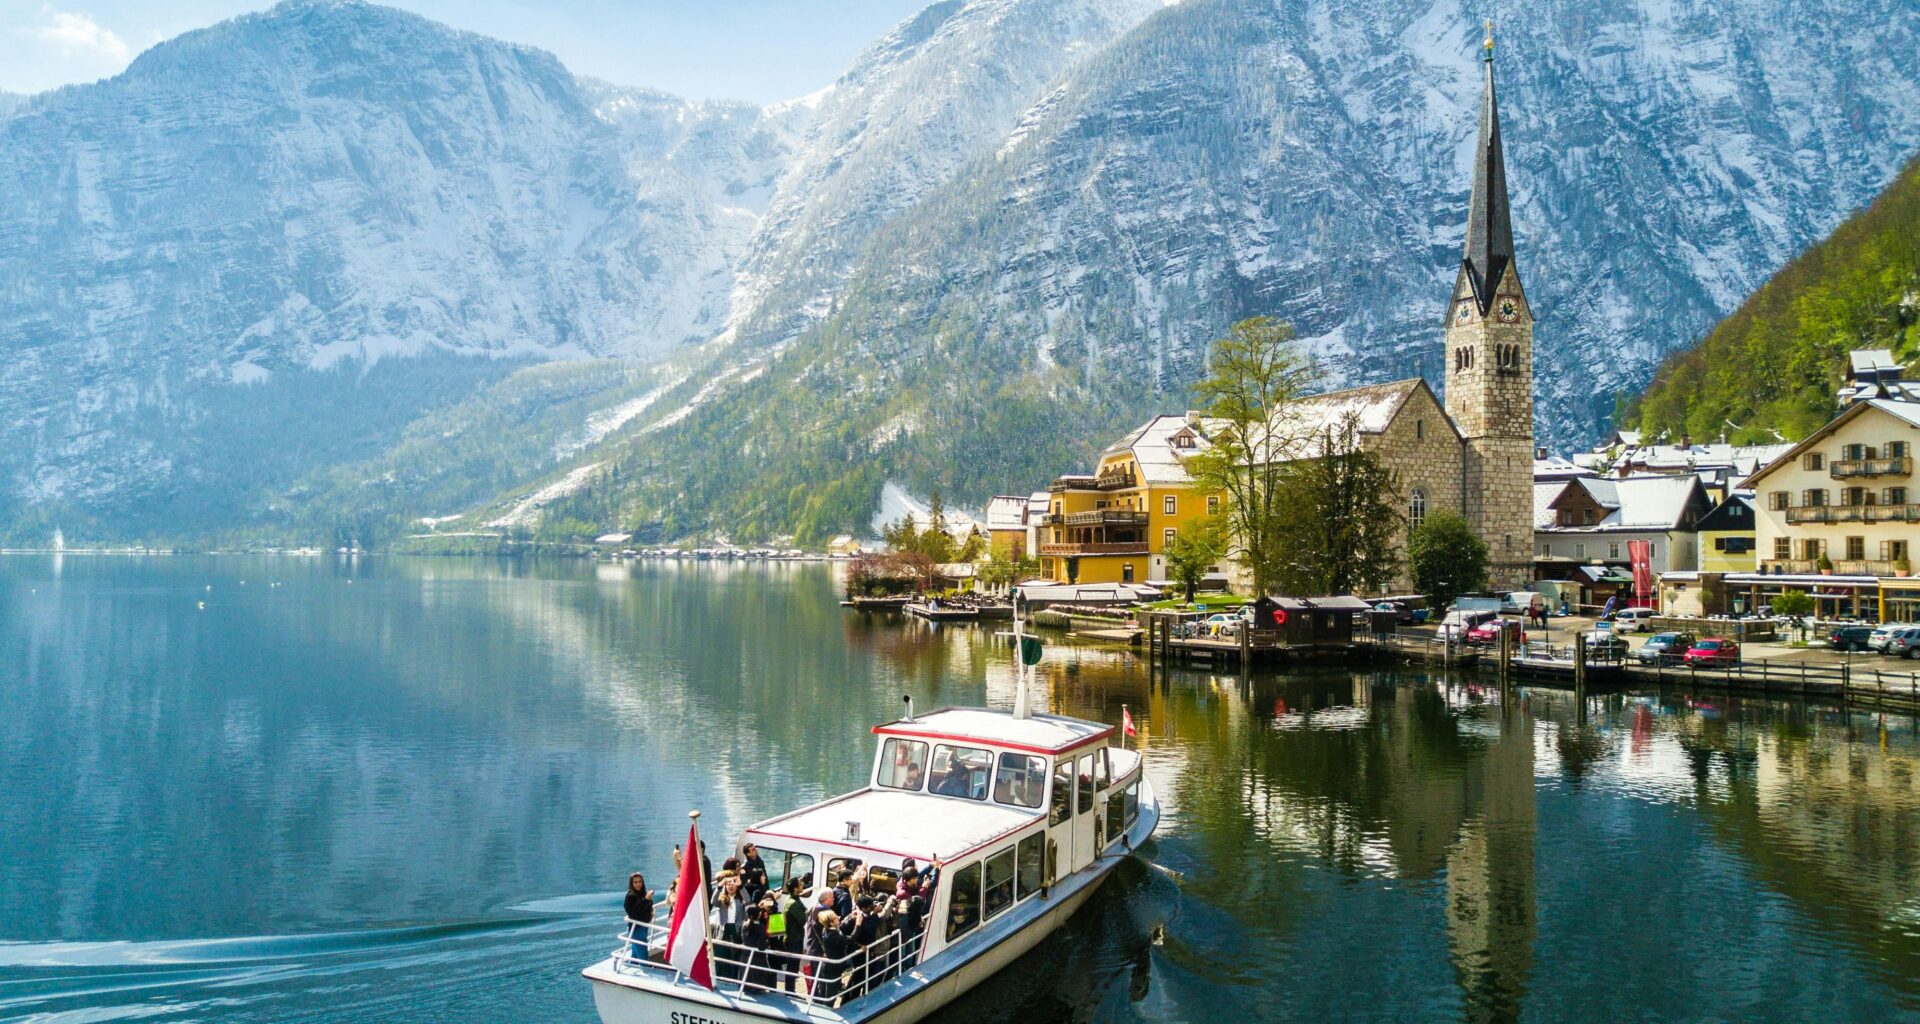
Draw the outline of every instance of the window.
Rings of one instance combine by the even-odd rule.
[[[1081,755],[1078,764],[1078,773],[1076,807],[1076,813],[1084,815],[1093,810],[1094,782],[1093,754]]]
[[[982,872],[982,865],[977,861],[953,872],[948,907],[948,917],[945,938],[950,942],[976,928],[980,922],[979,907]]]
[[[1059,825],[1067,820],[1071,815],[1072,760],[1070,758],[1056,763],[1054,767],[1051,793],[1049,825]]]
[[[1094,754],[1096,789],[1103,791],[1110,787],[1109,760],[1106,749],[1102,748]]]
[[[983,919],[991,919],[1011,906],[1015,900],[1015,851],[1013,847],[1009,847],[988,858],[985,862],[983,906]]]
[[[1170,550],[1174,547],[1176,541],[1177,533],[1176,529],[1172,528],[1168,528],[1163,531],[1163,551]]]
[[[1135,580],[1135,568],[1133,563],[1124,563],[1122,567],[1122,583],[1133,583]]]
[[[942,744],[934,746],[931,769],[928,775],[928,792],[977,800],[986,800],[988,793],[988,779],[992,772],[993,757],[990,751],[980,748]]]
[[[1582,509],[1582,517],[1584,525],[1590,525],[1594,523],[1594,510],[1590,507]]]
[[[1618,541],[1609,542],[1609,552],[1607,557],[1611,560],[1618,560],[1620,557],[1620,546]]]
[[[994,799],[1000,803],[1029,808],[1038,808],[1042,802],[1046,781],[1046,763],[1041,757],[1012,753],[1001,753],[999,759],[999,767],[994,790]]]
[[[1168,495],[1163,498],[1163,514],[1171,516],[1177,514],[1177,498],[1173,495]]]
[[[1907,457],[1910,453],[1909,443],[1902,441],[1889,442],[1884,446],[1886,457],[1891,459]]]
[[[1807,452],[1803,458],[1803,467],[1808,470],[1817,471],[1824,468],[1824,457],[1822,453],[1818,452]]]
[[[1770,510],[1778,511],[1789,509],[1790,494],[1785,491],[1775,491],[1768,494],[1768,506]]]
[[[1424,429],[1424,419],[1416,419],[1415,424],[1415,432],[1416,440],[1423,440],[1425,432]]]
[[[1801,504],[1805,507],[1823,507],[1827,505],[1827,491],[1823,488],[1812,488],[1803,491]]]
[[[1880,559],[1886,561],[1899,561],[1908,557],[1908,542],[1904,540],[1885,540],[1880,543]]]
[[[1586,557],[1586,547],[1584,543],[1575,543],[1574,548],[1574,557],[1583,561]]]
[[[757,849],[766,867],[769,888],[775,890],[782,889],[789,880],[797,879],[801,881],[805,891],[812,892],[815,887],[813,883],[813,858],[806,854],[792,853],[759,845]]]
[[[1869,450],[1864,444],[1849,444],[1843,446],[1842,458],[1846,460],[1858,460],[1872,457],[1868,454]]]
[[[1044,832],[1036,832],[1020,839],[1017,850],[1017,899],[1024,899],[1038,892],[1044,884],[1044,850],[1047,836]]]
[[[1907,503],[1906,489],[1902,487],[1887,487],[1883,493],[1882,503],[1890,505],[1901,505]]]
[[[1422,523],[1427,513],[1427,497],[1423,489],[1415,488],[1411,493],[1409,505],[1409,520],[1410,528],[1418,528]]]
[[[1218,514],[1220,509],[1220,499],[1218,495],[1207,496],[1206,504],[1207,515],[1212,516]]]
[[[1802,558],[1809,561],[1817,561],[1824,552],[1824,542],[1819,539],[1807,539],[1802,542]]]
[[[883,747],[876,783],[881,787],[916,791],[922,788],[926,769],[927,743],[897,738],[889,738]]]
[[[1106,812],[1104,822],[1104,832],[1101,843],[1102,846],[1120,836],[1125,830],[1124,818],[1125,790],[1115,789],[1108,794]]]
[[[1127,787],[1125,793],[1125,814],[1124,821],[1130,827],[1138,817],[1138,794],[1139,784],[1136,780]]]
[[[1774,553],[1773,557],[1777,560],[1791,560],[1791,539],[1783,537],[1774,538]]]
[[[1865,538],[1861,536],[1847,536],[1845,540],[1844,548],[1845,552],[1845,559],[1853,561],[1865,560]]]

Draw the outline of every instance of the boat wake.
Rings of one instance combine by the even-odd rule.
[[[577,960],[610,944],[619,910],[618,895],[592,894],[535,901],[510,908],[514,916],[324,933],[183,940],[79,942],[0,942],[0,1022],[81,1024],[120,1020],[324,1021],[488,1019],[486,992],[508,988],[498,982],[551,968],[556,978],[572,981]],[[556,1006],[579,1005],[578,992],[556,991]],[[501,1004],[501,1019],[520,1019]]]

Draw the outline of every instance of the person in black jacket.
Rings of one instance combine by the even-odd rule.
[[[646,888],[643,873],[635,872],[629,877],[629,887],[624,899],[624,914],[628,923],[629,955],[636,959],[643,959],[647,956],[648,925],[652,923],[654,908],[654,893]]]
[[[748,843],[742,848],[741,869],[744,888],[750,899],[758,902],[768,891],[768,877],[765,863],[754,844]]]
[[[851,967],[851,961],[846,959],[853,948],[849,937],[842,929],[842,922],[838,914],[829,909],[819,913],[817,917],[817,932],[820,942],[821,954],[827,960],[820,968],[814,986],[815,999],[831,1006],[842,991],[842,977]]]
[[[742,943],[749,948],[745,983],[748,990],[762,992],[769,991],[774,987],[775,979],[770,960],[772,956],[770,938],[768,932],[768,917],[774,906],[770,899],[748,906],[746,923],[742,931]]]

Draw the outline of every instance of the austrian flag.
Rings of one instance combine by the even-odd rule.
[[[672,910],[666,948],[666,960],[676,971],[705,987],[713,989],[709,954],[707,881],[703,876],[701,850],[696,821],[691,825],[676,889],[676,899]]]
[[[1123,717],[1122,726],[1123,734],[1130,737],[1136,735],[1136,729],[1129,710],[1123,704]]]

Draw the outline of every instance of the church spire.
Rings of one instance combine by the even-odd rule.
[[[1488,21],[1484,49],[1484,80],[1482,105],[1474,157],[1474,180],[1463,258],[1463,272],[1469,280],[1479,312],[1485,316],[1494,300],[1494,288],[1513,264],[1514,248],[1493,73],[1492,21]]]

